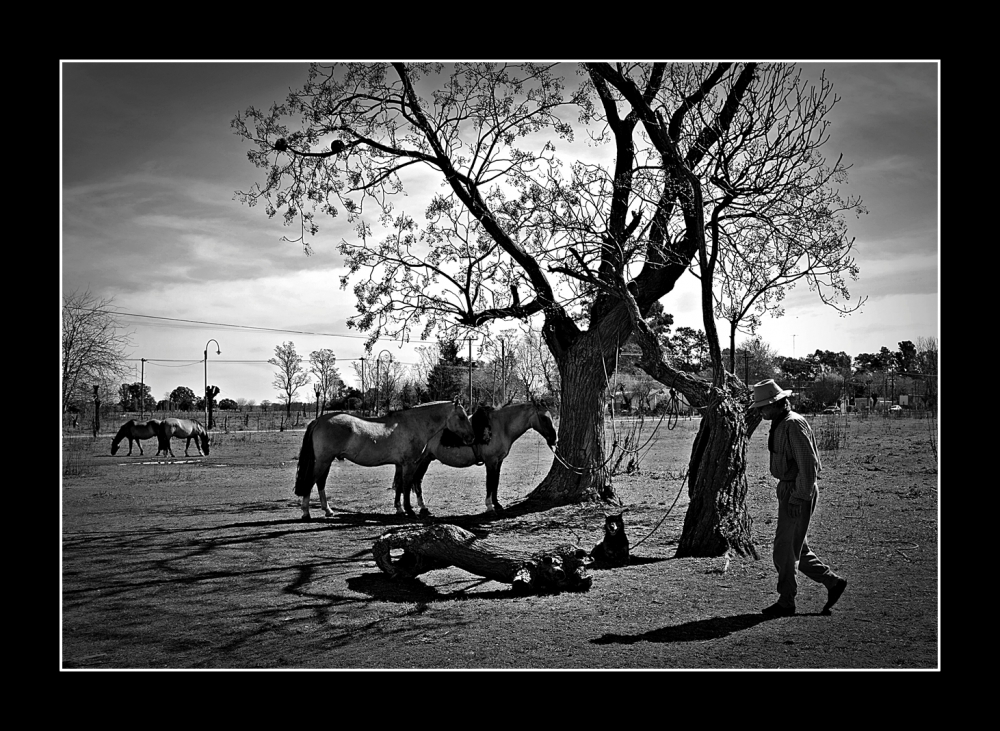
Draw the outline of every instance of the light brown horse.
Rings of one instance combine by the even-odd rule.
[[[325,487],[332,461],[345,459],[362,466],[395,465],[395,508],[397,513],[414,514],[409,497],[409,485],[430,440],[448,428],[467,443],[472,441],[474,430],[464,409],[457,399],[453,401],[438,401],[395,412],[376,418],[363,418],[341,413],[324,414],[307,426],[299,456],[294,493],[301,498],[302,520],[309,520],[309,500],[313,484],[317,486],[322,509],[327,517],[334,515],[328,505]],[[430,515],[418,492],[418,506],[421,516]],[[400,500],[405,493],[405,500],[402,506]]]
[[[151,438],[157,436],[157,428],[160,422],[158,419],[152,419],[142,423],[132,419],[122,425],[111,444],[111,455],[115,455],[118,451],[121,443],[124,439],[128,439],[129,447],[128,456],[132,455],[133,442],[137,443],[139,447],[140,455],[144,455],[141,440]]]
[[[413,478],[412,487],[417,496],[417,501],[421,502],[421,481],[429,466],[435,459],[450,467],[463,468],[486,464],[486,512],[503,511],[497,496],[501,467],[514,442],[530,428],[542,435],[551,450],[556,443],[557,433],[549,408],[543,401],[533,401],[509,405],[489,411],[489,441],[483,444],[475,443],[471,446],[448,446],[447,434],[439,434],[429,441],[426,452]],[[477,422],[477,415],[473,415],[473,422]]]
[[[199,455],[205,456],[209,454],[210,446],[208,432],[200,422],[196,420],[169,418],[160,422],[157,429],[159,447],[157,455],[164,454],[173,457],[174,455],[170,446],[170,441],[173,437],[186,439],[185,456],[189,456],[188,451],[192,440],[196,440]]]

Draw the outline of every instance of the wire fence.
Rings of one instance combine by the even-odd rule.
[[[78,412],[67,412],[62,415],[62,432],[64,436],[82,435],[113,438],[122,425],[132,420],[142,423],[152,419],[178,418],[196,420],[204,424],[206,417],[204,411],[174,410],[123,411],[119,408],[101,408],[99,413],[91,406]],[[315,409],[294,406],[289,412],[283,407],[248,410],[212,410],[210,430],[223,432],[244,431],[280,431],[303,428],[317,415]]]

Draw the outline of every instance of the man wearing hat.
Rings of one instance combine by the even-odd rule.
[[[828,614],[845,590],[848,581],[837,575],[812,552],[807,542],[807,533],[811,517],[817,503],[818,493],[817,479],[822,467],[812,430],[805,418],[792,410],[787,398],[792,391],[781,389],[772,378],[753,385],[754,407],[760,409],[762,418],[771,422],[768,440],[771,475],[777,479],[778,517],[773,550],[773,561],[778,573],[778,602],[761,610],[768,617],[792,616],[796,613],[795,598],[797,591],[796,570],[827,587],[828,598],[821,614]]]

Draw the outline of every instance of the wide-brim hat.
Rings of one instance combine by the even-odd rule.
[[[775,402],[787,397],[792,394],[792,390],[782,390],[772,378],[753,385],[753,390],[754,402],[752,408],[760,408],[764,406]]]

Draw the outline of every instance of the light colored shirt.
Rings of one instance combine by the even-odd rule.
[[[793,411],[774,429],[773,440],[774,451],[770,451],[770,469],[772,476],[779,480],[778,491],[779,499],[788,499],[790,503],[801,504],[810,503],[817,488],[817,481],[822,468],[821,461],[812,430],[805,418]],[[780,483],[794,482],[794,487],[791,491]]]

